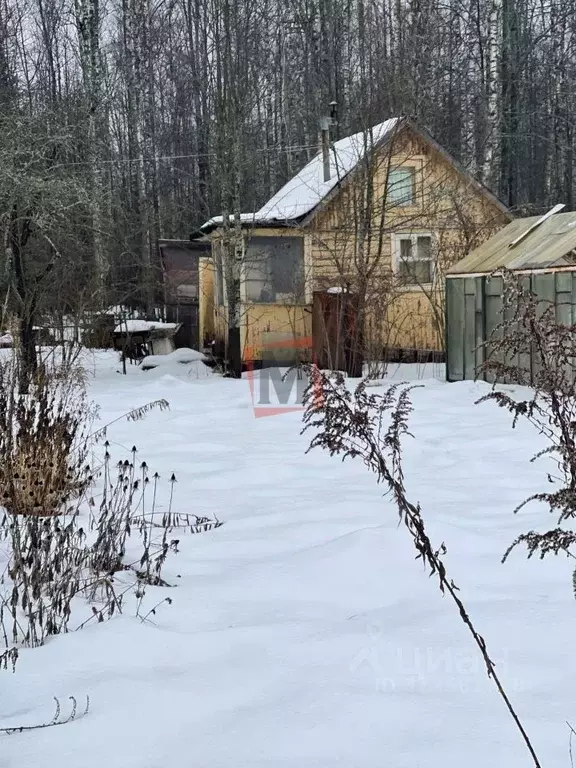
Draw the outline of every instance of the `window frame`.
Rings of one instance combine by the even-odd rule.
[[[423,261],[430,263],[430,274],[431,280],[427,282],[400,283],[399,289],[406,291],[416,290],[424,288],[431,288],[435,282],[437,266],[434,251],[434,245],[435,241],[433,233],[429,231],[424,231],[413,233],[393,233],[393,271],[396,276],[400,277],[399,263],[407,263]],[[422,258],[418,256],[418,238],[428,238],[430,241],[430,256],[427,258]],[[401,241],[411,241],[413,255],[408,260],[401,257]]]
[[[270,304],[296,306],[304,305],[307,301],[306,296],[306,285],[305,278],[306,258],[305,237],[301,234],[290,234],[288,235],[254,235],[247,238],[245,245],[244,272],[242,282],[242,295],[245,302],[252,305]],[[299,257],[298,272],[293,274],[294,286],[296,290],[285,292],[276,290],[275,258],[278,258],[278,252],[274,253],[267,248],[276,245],[290,240],[299,241],[299,247],[301,252]],[[266,282],[269,290],[273,297],[270,301],[264,301],[250,298],[248,288],[250,283],[259,283],[259,278],[250,278],[251,263],[255,265],[260,260],[266,267],[261,270],[261,274],[266,273]],[[257,249],[256,242],[261,241],[263,258],[252,261],[250,254],[251,247]],[[297,279],[301,284],[297,284]]]
[[[414,165],[400,165],[390,167],[386,181],[386,203],[395,207],[402,208],[408,208],[417,206],[417,167]],[[393,174],[399,172],[408,172],[411,177],[411,188],[412,194],[409,201],[395,199],[391,193],[392,186],[391,181]]]

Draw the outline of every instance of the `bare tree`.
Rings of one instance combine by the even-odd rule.
[[[48,135],[56,136],[64,124],[74,135],[73,150],[60,159],[89,192],[90,218],[76,227],[75,236],[91,254],[90,280],[98,276],[101,305],[118,291],[149,312],[159,303],[157,237],[184,237],[213,215],[224,215],[229,295],[234,299],[241,257],[238,213],[256,210],[317,152],[317,119],[332,98],[339,103],[339,121],[333,139],[351,134],[392,116],[411,114],[460,160],[517,210],[540,209],[562,200],[571,208],[574,200],[574,85],[576,81],[576,0],[539,3],[534,0],[438,0],[370,3],[339,0],[119,0],[0,0],[0,98],[5,116],[6,100],[29,115],[49,120]],[[357,259],[362,271],[365,223],[358,217]],[[233,337],[239,319],[232,299],[227,320]],[[369,183],[365,200],[355,207],[371,206]]]
[[[24,391],[37,367],[35,328],[46,295],[54,285],[54,276],[61,272],[63,256],[75,237],[74,223],[82,230],[88,200],[82,181],[70,174],[59,164],[57,157],[69,147],[70,135],[64,130],[55,135],[49,120],[12,113],[1,117],[3,141],[0,151],[0,244],[5,271],[6,308],[10,308],[17,318],[19,341],[22,347],[20,384]]]

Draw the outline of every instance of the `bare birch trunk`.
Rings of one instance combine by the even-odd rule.
[[[94,265],[99,303],[103,301],[109,266],[103,235],[104,223],[103,206],[105,197],[103,180],[102,149],[104,139],[103,114],[102,63],[100,45],[100,13],[99,0],[75,0],[75,21],[78,35],[80,59],[82,70],[87,118],[88,161],[90,181],[90,203]]]
[[[501,118],[500,113],[500,102],[501,86],[500,73],[502,49],[502,0],[491,0],[488,24],[486,90],[486,119],[484,160],[482,166],[482,180],[487,184],[495,188],[500,172],[500,159],[499,155]]]

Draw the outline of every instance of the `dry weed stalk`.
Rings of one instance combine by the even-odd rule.
[[[98,508],[92,500],[88,519],[84,513],[86,504],[79,498],[76,506],[63,515],[38,516],[5,514],[0,526],[0,539],[7,541],[10,554],[0,575],[0,632],[6,647],[20,643],[32,647],[41,645],[48,636],[68,632],[75,606],[80,599],[90,603],[90,614],[76,626],[81,628],[92,622],[102,622],[123,611],[126,595],[132,593],[137,598],[139,611],[147,586],[170,586],[162,574],[169,553],[177,553],[182,529],[196,533],[222,525],[219,521],[176,514],[172,509],[175,475],[171,476],[169,499],[166,510],[160,509],[159,474],[154,474],[150,482],[147,464],[136,465],[136,448],[132,452],[132,461],[119,462],[115,470],[111,469],[111,459],[107,447],[102,473],[103,491]],[[178,539],[172,536],[174,529],[179,529]]]
[[[409,434],[408,421],[412,408],[410,393],[414,386],[393,385],[383,395],[367,394],[366,382],[362,382],[353,392],[349,391],[343,376],[338,374],[328,377],[315,369],[309,370],[309,383],[304,396],[305,411],[303,432],[314,431],[308,451],[318,448],[328,451],[330,455],[340,455],[343,461],[348,458],[360,458],[368,468],[376,474],[378,482],[386,486],[396,505],[401,521],[408,530],[417,552],[417,556],[437,579],[440,591],[450,596],[482,657],[489,677],[493,681],[529,752],[535,768],[540,768],[540,763],[530,740],[506,692],[490,657],[484,640],[475,627],[459,594],[459,589],[448,575],[443,559],[447,549],[443,543],[436,548],[429,538],[420,506],[407,498],[402,465],[402,439]]]
[[[53,369],[42,367],[30,381],[27,395],[18,392],[18,365],[14,358],[0,363],[0,464],[0,503],[9,514],[43,516],[60,514],[71,500],[82,495],[90,484],[91,477],[86,465],[89,445],[88,430],[95,411],[87,401],[83,372],[77,368]]]
[[[512,414],[514,428],[520,418],[527,419],[546,440],[547,446],[533,457],[532,462],[543,456],[550,456],[557,468],[556,474],[547,473],[548,481],[555,486],[553,490],[532,495],[520,504],[515,512],[533,500],[543,502],[557,518],[558,526],[543,533],[530,531],[519,536],[505,553],[504,561],[516,545],[523,544],[527,547],[528,557],[538,554],[540,558],[561,552],[571,555],[570,549],[576,542],[576,532],[564,526],[576,516],[576,325],[567,325],[557,322],[555,304],[541,299],[525,286],[519,278],[510,273],[504,273],[502,320],[495,330],[488,344],[489,356],[482,369],[493,377],[496,382],[512,382],[533,388],[525,394],[516,390],[500,388],[495,384],[491,392],[477,402],[492,401]]]
[[[62,716],[61,704],[58,698],[54,696],[55,708],[54,715],[50,721],[43,722],[38,724],[0,728],[0,733],[11,735],[16,733],[20,733],[33,730],[37,730],[67,724],[88,714],[90,707],[90,699],[86,695],[84,709],[78,712],[78,702],[74,696],[69,696],[70,706],[70,712],[66,715]]]
[[[95,411],[88,402],[83,372],[67,367],[41,368],[31,380],[26,395],[18,389],[18,361],[14,358],[0,364],[0,450],[5,458],[0,469],[0,541],[6,542],[0,567],[0,635],[7,650],[0,657],[0,669],[16,662],[18,644],[34,647],[42,644],[49,636],[69,631],[72,615],[89,601],[89,615],[77,628],[94,621],[99,623],[123,611],[126,594],[135,593],[139,609],[147,585],[169,586],[161,573],[169,553],[178,551],[179,538],[172,538],[172,530],[186,526],[193,534],[217,526],[221,523],[177,514],[172,510],[175,476],[171,476],[168,509],[160,510],[158,473],[151,478],[145,461],[137,467],[135,447],[130,459],[119,463],[113,472],[107,442],[103,466],[92,471],[87,460],[109,425],[90,433]],[[167,401],[159,400],[128,412],[123,418],[139,421],[153,408],[168,409]],[[92,493],[101,482],[103,492],[97,509]]]
[[[19,653],[17,647],[13,647],[5,650],[0,656],[0,670],[2,669],[7,670],[9,666],[11,667],[13,672],[15,672],[16,664],[18,659]]]

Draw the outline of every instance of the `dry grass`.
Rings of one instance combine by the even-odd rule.
[[[87,437],[94,413],[87,400],[83,373],[78,368],[41,369],[31,384],[27,395],[18,394],[16,364],[11,358],[0,363],[0,453],[2,457],[0,468],[0,503],[8,513],[18,515],[51,516],[62,514],[70,500],[82,494],[91,483],[91,474],[86,462],[88,450]]]
[[[75,365],[44,366],[29,384],[26,395],[18,388],[18,361],[16,356],[0,361],[0,510],[0,640],[6,650],[0,655],[0,670],[15,664],[18,646],[37,647],[49,637],[83,627],[92,622],[102,622],[122,612],[129,595],[137,616],[146,621],[150,613],[140,615],[147,586],[170,587],[162,572],[169,554],[176,553],[183,532],[198,533],[220,526],[219,521],[181,515],[171,509],[176,478],[170,477],[168,505],[160,504],[159,474],[150,472],[145,461],[137,466],[135,446],[129,458],[112,467],[108,442],[103,445],[104,456],[90,468],[88,461],[110,424],[92,431],[96,411],[88,399],[85,377]],[[165,400],[158,400],[130,411],[122,417],[130,421],[144,418],[153,409],[164,410],[169,407]]]

